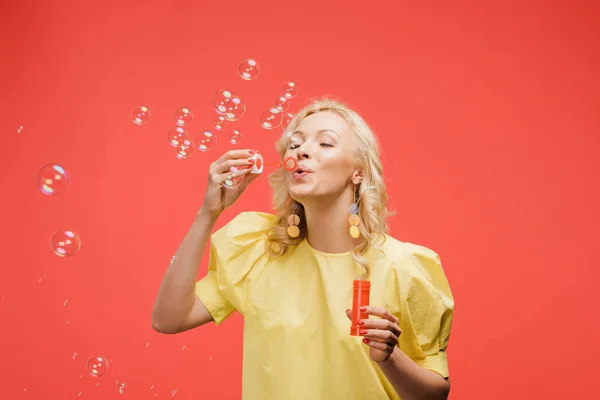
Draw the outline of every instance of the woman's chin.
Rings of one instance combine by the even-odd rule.
[[[312,188],[308,187],[308,185],[292,185],[289,189],[289,193],[291,197],[297,200],[299,200],[303,198],[310,197],[312,193]]]

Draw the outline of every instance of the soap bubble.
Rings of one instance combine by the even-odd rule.
[[[298,86],[293,82],[286,82],[283,86],[283,95],[288,98],[293,98],[297,96],[298,92]]]
[[[284,112],[288,110],[290,105],[289,103],[289,99],[283,95],[276,100],[274,107],[278,108],[281,112]]]
[[[216,130],[223,130],[224,128],[224,127],[228,121],[222,116],[218,116],[216,120],[215,120],[213,124]]]
[[[245,105],[241,98],[230,91],[225,89],[217,91],[213,98],[213,104],[217,112],[225,117],[229,121],[236,121],[240,119],[243,115],[245,111]]]
[[[230,169],[230,173],[227,177],[225,181],[223,183],[225,188],[234,188],[238,187],[243,180],[244,179],[244,175],[240,175],[242,174],[242,170],[237,167],[233,166]]]
[[[242,78],[246,80],[250,80],[254,79],[259,76],[260,69],[260,65],[253,59],[249,58],[241,62],[238,68],[239,73]]]
[[[187,139],[185,139],[180,145],[176,147],[176,157],[179,159],[186,159],[192,156],[195,150],[195,146],[194,143]]]
[[[86,364],[86,368],[89,374],[94,377],[99,377],[104,375],[108,369],[109,365],[108,361],[105,357],[97,356],[96,357],[92,357],[88,359]]]
[[[198,134],[195,141],[198,150],[205,152],[210,150],[216,146],[217,140],[216,136],[212,132],[208,131],[204,131]]]
[[[75,232],[68,230],[61,230],[54,233],[51,238],[50,242],[50,246],[53,252],[57,255],[61,257],[67,257],[72,256],[77,253],[81,245],[81,241],[79,236]]]
[[[149,120],[151,116],[151,112],[150,112],[149,108],[143,105],[138,105],[140,106],[135,107],[133,111],[132,112],[132,118],[134,123],[138,125],[142,125],[147,123]]]
[[[239,144],[243,138],[243,136],[240,131],[236,130],[232,130],[229,135],[228,138],[229,142],[234,145]]]
[[[66,188],[69,181],[69,176],[63,167],[57,164],[46,164],[38,171],[38,184],[41,192],[47,195],[54,195],[63,192]]]
[[[281,111],[277,108],[271,108],[261,114],[260,119],[261,126],[266,129],[273,129],[280,125],[282,121],[282,115]]]
[[[188,124],[192,121],[193,117],[193,113],[189,108],[183,107],[179,107],[175,112],[175,118],[177,125],[182,126],[184,126]]]
[[[170,130],[168,134],[168,138],[169,142],[170,145],[177,148],[181,146],[188,137],[187,131],[184,128],[180,127],[175,127]]]
[[[289,125],[294,117],[294,115],[290,113],[285,113],[287,114],[283,115],[282,121],[282,125],[285,129]]]

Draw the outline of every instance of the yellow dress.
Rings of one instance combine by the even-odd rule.
[[[344,310],[351,308],[353,282],[361,273],[361,268],[354,262],[351,253],[329,254],[311,248],[306,239],[296,246],[289,247],[285,255],[271,259],[265,252],[267,226],[276,216],[259,212],[243,212],[211,236],[209,273],[196,283],[196,293],[218,325],[236,309],[244,316],[244,329],[242,398],[249,400],[363,400],[400,399],[379,367],[369,358],[368,349],[361,336],[349,336],[350,322]],[[454,305],[452,294],[437,254],[428,248],[400,241],[388,236],[380,251],[369,250],[366,256],[371,260],[371,305],[385,307],[399,318],[401,331],[399,348],[418,364],[445,377],[449,377],[446,353],[451,327]]]

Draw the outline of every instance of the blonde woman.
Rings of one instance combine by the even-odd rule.
[[[277,170],[268,177],[274,192],[275,215],[258,212],[241,213],[212,235],[207,276],[196,282],[199,265],[212,228],[223,210],[232,204],[257,176],[242,168],[243,179],[238,189],[225,188],[222,183],[230,177],[230,167],[251,166],[252,150],[230,150],[211,165],[204,202],[166,272],[157,296],[152,318],[154,330],[165,333],[177,333],[212,322],[219,324],[236,309],[244,316],[243,399],[312,400],[446,399],[450,388],[446,350],[450,334],[454,304],[452,293],[437,254],[428,248],[395,239],[387,235],[387,199],[376,137],[362,118],[354,111],[338,101],[324,99],[313,102],[298,113],[276,145],[283,161],[290,156],[297,160],[296,171]],[[371,281],[370,305],[364,311],[372,317],[360,321],[360,337],[349,335],[354,280],[362,278]]]

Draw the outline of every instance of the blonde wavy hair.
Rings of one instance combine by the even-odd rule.
[[[363,267],[364,273],[363,278],[369,277],[371,270],[368,262],[363,256],[371,246],[377,247],[385,241],[385,235],[388,231],[386,219],[394,213],[387,210],[387,203],[388,199],[382,174],[382,166],[379,153],[379,144],[375,135],[364,119],[355,111],[338,100],[330,98],[313,100],[294,117],[286,128],[283,134],[275,143],[276,148],[282,160],[287,149],[290,133],[295,131],[300,122],[309,115],[326,111],[334,113],[343,118],[348,124],[360,142],[356,152],[357,165],[363,172],[363,180],[356,188],[355,194],[359,208],[361,243],[353,249],[352,254],[357,263]],[[306,237],[307,229],[303,205],[290,198],[285,177],[286,169],[280,168],[269,175],[269,182],[273,192],[273,204],[277,219],[268,230],[267,253],[274,258],[283,255],[288,247],[299,243]],[[292,206],[295,202],[296,206],[296,213],[300,218],[300,235],[294,239],[287,234],[288,218],[292,213]]]

